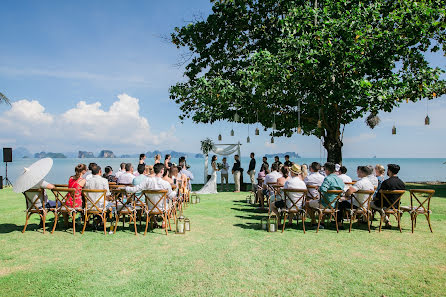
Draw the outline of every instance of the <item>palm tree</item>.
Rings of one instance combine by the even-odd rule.
[[[0,103],[4,103],[2,102],[9,104],[9,105],[11,104],[9,99],[2,93],[0,91]]]

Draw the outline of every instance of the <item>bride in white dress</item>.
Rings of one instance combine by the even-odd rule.
[[[217,190],[217,171],[219,171],[217,167],[217,156],[214,155],[211,160],[211,165],[213,170],[211,176],[211,177],[208,181],[199,191],[198,191],[194,193],[201,194],[214,194],[218,193]]]

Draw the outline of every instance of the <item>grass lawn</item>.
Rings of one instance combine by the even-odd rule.
[[[0,190],[0,296],[107,296],[116,295],[139,296],[317,296],[445,296],[446,268],[446,186],[430,186],[438,191],[432,201],[432,221],[434,233],[430,233],[425,218],[419,217],[417,229],[411,235],[409,215],[405,214],[402,221],[403,231],[402,235],[396,228],[377,233],[378,220],[374,222],[371,235],[363,226],[354,225],[352,232],[341,231],[338,235],[334,229],[325,229],[316,234],[315,230],[310,230],[304,235],[300,226],[286,229],[284,233],[268,233],[259,229],[260,218],[268,215],[245,203],[246,193],[222,193],[215,195],[202,195],[200,204],[188,206],[184,214],[191,219],[192,231],[184,236],[171,233],[167,236],[160,228],[143,237],[143,227],[137,237],[128,229],[118,228],[116,235],[105,235],[98,231],[86,231],[84,235],[59,228],[52,236],[48,231],[44,236],[38,226],[38,217],[34,215],[26,233],[21,233],[25,220],[23,195],[17,195],[10,189]],[[402,204],[408,205],[407,193]],[[53,215],[49,214],[51,226]]]

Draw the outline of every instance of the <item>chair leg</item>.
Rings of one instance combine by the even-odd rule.
[[[88,219],[89,219],[89,215],[85,214],[84,223],[83,229],[81,234],[85,234],[84,233]]]
[[[306,232],[305,227],[305,223],[306,217],[305,213],[302,213],[302,224],[304,235]]]
[[[54,233],[58,220],[58,213],[55,214],[55,219],[51,233],[52,235]]]
[[[317,228],[317,232],[315,233],[318,233],[320,225],[320,224],[322,217],[322,213],[320,213],[319,216],[318,224]]]
[[[284,216],[284,217],[282,229],[282,234],[284,231],[286,222],[287,214],[285,211]]]
[[[398,229],[399,227],[400,233],[402,233],[401,222],[400,215],[401,214],[397,213]]]
[[[356,214],[355,213],[350,215],[350,220],[349,233],[351,232],[353,221],[356,217]]]
[[[116,217],[114,229],[114,234],[116,233],[117,227],[120,220],[120,216],[117,212]]]
[[[371,227],[370,216],[368,212],[366,216],[366,217],[368,225],[368,230],[370,234],[371,232]]]
[[[430,214],[428,214],[426,215],[428,223],[431,233],[433,233],[433,232],[430,219]]]
[[[385,215],[381,214],[380,215],[380,219],[379,232],[381,232],[382,226],[382,225],[384,218]]]
[[[107,220],[106,219],[106,214],[104,214],[100,217],[102,217],[102,219],[104,227],[104,235],[105,235],[107,234],[106,229],[107,228],[106,225]]]
[[[136,218],[136,212],[135,212],[132,217],[133,217],[133,221],[134,225],[135,237],[137,235],[137,231]]]
[[[77,214],[75,211],[72,215],[72,221],[73,235],[75,235],[76,231],[76,218]]]
[[[27,212],[26,215],[26,219],[25,223],[24,228],[22,231],[23,234],[26,230],[28,224],[29,216],[30,218],[30,213]]]
[[[412,213],[410,214],[411,218],[411,230],[413,234],[414,232],[414,214]]]
[[[166,222],[168,218],[167,217],[167,213],[164,213],[163,219],[165,223],[165,229],[166,235],[168,235],[168,231],[167,228],[168,230],[167,224],[169,224],[169,229],[171,230],[170,226],[170,222]]]
[[[45,212],[42,216],[43,228],[43,234],[45,234],[46,224],[45,226],[46,217]]]
[[[335,222],[337,233],[339,233],[338,223],[337,218],[337,213],[335,212],[334,216]]]
[[[146,235],[149,222],[149,219],[152,217],[147,214],[146,215],[146,224],[145,229],[144,236]],[[152,227],[153,229],[153,225],[151,225]]]

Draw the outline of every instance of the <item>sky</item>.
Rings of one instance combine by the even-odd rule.
[[[254,151],[258,154],[294,151],[305,157],[319,157],[325,154],[317,137],[297,135],[290,138],[276,138],[274,144],[270,144],[270,136],[262,128],[259,136],[254,136],[255,125],[220,123],[211,125],[195,124],[188,120],[183,123],[178,120],[179,108],[169,97],[169,87],[184,79],[182,69],[177,67],[181,52],[166,39],[176,26],[185,26],[197,16],[207,16],[211,11],[211,4],[208,0],[134,1],[130,3],[125,1],[25,1],[3,0],[0,15],[0,91],[12,100],[12,106],[0,104],[0,144],[4,147],[25,147],[31,151],[72,152],[83,150],[97,152],[109,148],[119,155],[166,149],[187,152],[200,152],[200,140],[209,137],[217,143],[217,134],[222,134],[224,143],[242,143],[242,156]],[[371,131],[361,118],[345,127],[343,157],[446,157],[446,95],[433,101],[403,104],[392,112],[380,114],[382,123]],[[427,56],[431,63],[446,69],[446,59],[441,53]],[[423,124],[428,109],[431,122],[430,127]],[[393,125],[397,126],[397,135],[390,134]],[[230,136],[230,129],[235,129],[235,137]],[[249,134],[252,143],[245,143]]]

